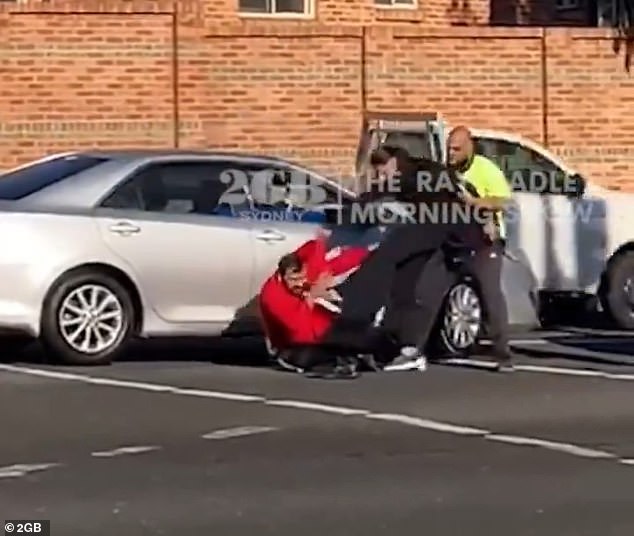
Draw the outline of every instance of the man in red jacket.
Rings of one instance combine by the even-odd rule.
[[[303,372],[316,366],[337,361],[337,357],[324,349],[319,348],[319,342],[331,325],[337,309],[334,303],[339,297],[334,289],[336,278],[354,270],[362,263],[370,251],[364,247],[353,247],[343,248],[338,255],[328,259],[325,236],[320,236],[316,239],[309,241],[294,252],[286,255],[280,259],[276,272],[264,284],[260,293],[260,309],[265,332],[278,357],[278,363],[284,367]],[[349,376],[355,373],[349,368],[339,366],[338,373]]]

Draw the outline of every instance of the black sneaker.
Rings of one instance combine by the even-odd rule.
[[[309,378],[332,379],[353,379],[359,377],[359,372],[357,371],[356,362],[342,358],[337,358],[337,362],[336,366],[332,367],[317,366],[305,372],[304,375]]]
[[[357,359],[348,357],[337,357],[337,364],[333,372],[336,378],[355,378],[359,376],[358,367],[358,363]]]
[[[381,369],[376,362],[375,357],[371,354],[361,354],[357,356],[358,361],[364,365],[369,371],[377,372],[381,371]]]

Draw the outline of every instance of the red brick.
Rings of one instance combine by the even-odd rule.
[[[611,34],[605,30],[521,27],[488,28],[488,22],[548,23],[555,15],[549,2],[530,2],[534,10],[500,11],[501,2],[486,0],[421,0],[417,9],[377,9],[371,0],[318,0],[316,19],[289,21],[269,18],[241,18],[236,11],[237,0],[179,0],[176,14],[173,1],[80,0],[33,1],[15,6],[0,5],[0,77],[0,169],[55,151],[83,147],[140,146],[238,149],[280,154],[327,172],[352,173],[363,111],[438,111],[451,122],[513,131],[547,144],[583,173],[607,186],[634,191],[634,79],[623,71],[623,57],[613,53]],[[579,20],[580,14],[558,15],[560,20]]]

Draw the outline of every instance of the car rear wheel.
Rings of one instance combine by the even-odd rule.
[[[634,329],[634,252],[627,252],[616,257],[610,265],[607,275],[607,287],[602,297],[602,305],[613,321],[617,324],[619,328],[627,330]]]
[[[119,356],[124,350],[132,335],[134,312],[132,301],[126,289],[115,279],[98,271],[88,271],[70,274],[54,286],[46,300],[42,314],[41,336],[43,344],[55,360],[65,364],[82,365],[99,365],[108,364]]]
[[[481,301],[477,292],[468,282],[459,282],[449,291],[442,310],[440,319],[438,343],[438,352],[444,357],[463,357],[469,354],[476,345],[481,334],[483,322],[483,314]]]

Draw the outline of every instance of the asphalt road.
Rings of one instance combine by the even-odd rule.
[[[98,368],[56,368],[34,362],[0,364],[0,514],[3,519],[50,519],[53,536],[119,535],[272,535],[279,536],[396,535],[631,536],[634,532],[634,362],[628,363],[633,351],[615,352],[614,363],[558,356],[551,343],[537,344],[541,353],[522,358],[519,371],[507,376],[467,367],[433,365],[426,373],[369,373],[354,381],[313,380],[248,364],[257,362],[254,349],[245,343],[228,347],[163,345],[137,351],[125,362]]]

